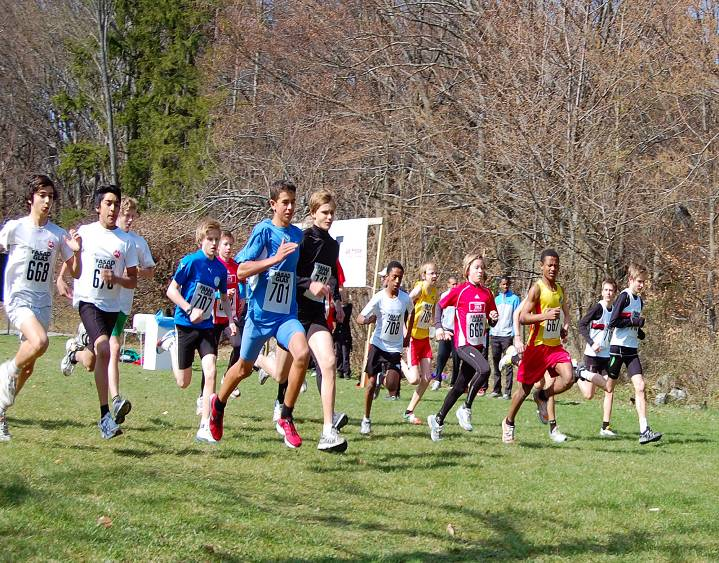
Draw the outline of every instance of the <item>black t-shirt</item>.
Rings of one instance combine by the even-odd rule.
[[[312,281],[321,281],[331,287],[335,300],[339,299],[337,264],[339,253],[339,245],[336,240],[331,237],[328,232],[313,225],[304,231],[303,241],[300,245],[300,254],[297,266],[297,290],[298,318],[308,320],[325,318],[325,306],[324,299],[318,302],[314,296],[309,297],[305,293],[309,288]]]

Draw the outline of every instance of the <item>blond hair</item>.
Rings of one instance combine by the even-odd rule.
[[[484,268],[486,265],[484,257],[478,252],[474,252],[466,255],[463,260],[463,267],[464,277],[468,279],[468,272],[471,265],[475,260],[480,260]]]
[[[420,268],[420,279],[423,279],[426,274],[426,273],[430,266],[434,266],[436,269],[436,266],[434,262],[425,262]]]
[[[311,194],[309,201],[309,206],[310,214],[314,214],[322,205],[327,204],[332,204],[336,209],[336,203],[334,195],[331,191],[327,190],[319,190]]]
[[[641,276],[648,277],[648,269],[643,265],[636,263],[630,263],[627,269],[628,278],[632,279],[636,279]]]
[[[221,227],[219,222],[214,219],[208,217],[201,220],[196,229],[196,240],[197,244],[201,244],[204,239],[208,236],[209,232],[214,230],[218,232],[219,235],[222,232]]]
[[[139,207],[138,200],[133,197],[126,197],[121,200],[120,209],[120,213],[125,213],[133,211],[139,215]]]

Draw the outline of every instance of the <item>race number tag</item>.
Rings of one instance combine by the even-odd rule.
[[[217,308],[216,318],[228,318],[228,316],[224,310],[221,300],[218,299]],[[236,305],[237,293],[236,291],[231,294],[228,291],[228,300],[231,307],[231,311],[236,311]]]
[[[331,276],[331,267],[320,263],[316,262],[310,277],[311,281],[317,281],[326,285],[328,284]],[[305,297],[317,302],[323,302],[325,297],[318,297],[312,294],[309,289],[304,292]]]
[[[401,327],[402,319],[400,314],[395,314],[390,313],[383,315],[382,326],[381,339],[388,342],[394,342],[401,341],[403,337]]]
[[[268,279],[263,306],[264,311],[272,312],[282,314],[289,314],[291,306],[292,293],[292,289],[294,285],[294,273],[275,269],[268,270]]]
[[[548,340],[553,339],[559,339],[563,322],[563,312],[560,312],[559,318],[552,320],[544,320],[544,334],[543,338]]]
[[[91,293],[99,298],[115,288],[113,283],[104,281],[101,274],[102,270],[115,270],[116,259],[105,256],[100,256],[94,255],[94,263],[95,267],[92,274],[92,286]]]
[[[433,309],[433,305],[429,303],[424,302],[422,305],[422,309],[417,323],[417,327],[421,329],[429,329],[432,325]]]
[[[190,304],[193,309],[195,308],[203,310],[201,320],[208,320],[211,316],[211,310],[215,297],[215,288],[199,283],[195,287],[193,295]]]
[[[47,291],[48,283],[48,278],[50,274],[52,253],[50,250],[45,251],[32,249],[27,249],[25,262],[26,267],[23,286],[28,289],[34,291]]]
[[[485,313],[467,313],[466,318],[466,328],[467,340],[470,345],[477,346],[485,344],[484,332],[485,322]]]

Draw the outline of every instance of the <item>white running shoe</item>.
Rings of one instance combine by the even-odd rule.
[[[549,418],[548,412],[547,401],[540,398],[538,391],[534,391],[533,396],[534,401],[537,405],[537,414],[539,421],[543,424],[548,424]]]
[[[347,440],[339,434],[337,430],[333,427],[329,432],[324,432],[321,434],[317,449],[322,451],[343,452],[347,449]]]
[[[111,439],[122,434],[122,430],[118,424],[116,424],[109,411],[101,419],[98,423],[98,427],[101,433],[101,437],[104,439]]]
[[[176,340],[176,330],[172,329],[163,335],[157,343],[156,348],[157,354],[161,354],[166,351],[169,351],[172,347]]]
[[[367,435],[371,433],[371,420],[368,418],[364,417],[361,421],[360,429],[360,433],[364,435]]]
[[[515,426],[507,424],[506,416],[502,421],[502,441],[509,444],[515,442]]]
[[[462,405],[456,412],[456,416],[458,420],[460,427],[466,431],[470,432],[473,431],[473,426],[471,420],[471,409],[467,408],[466,405]]]
[[[561,432],[558,428],[559,427],[555,427],[549,434],[551,440],[556,443],[562,443],[566,441],[567,440],[567,436]]]
[[[517,353],[516,349],[514,345],[510,345],[505,352],[505,353],[500,359],[498,366],[500,372],[511,365],[512,365],[512,359]]]
[[[430,436],[433,441],[438,441],[442,440],[443,425],[440,425],[437,420],[436,415],[430,415],[427,417],[427,421],[430,431]]]
[[[341,412],[334,412],[332,419],[332,426],[338,431],[345,426],[348,422],[348,417],[345,413]]]
[[[440,389],[441,385],[441,381],[439,380],[434,380],[431,385],[431,389],[432,391],[436,391]]]
[[[196,415],[200,416],[202,415],[203,403],[203,396],[199,396],[196,401]]]
[[[277,423],[281,417],[282,408],[282,404],[278,402],[280,401],[275,400],[273,414],[273,423]]]
[[[199,442],[211,444],[216,444],[217,442],[213,437],[210,431],[209,423],[204,423],[200,425],[198,430],[196,434],[195,441]]]
[[[270,376],[268,372],[261,368],[259,368],[258,371],[258,380],[260,385],[264,385],[264,383],[268,380]]]
[[[72,373],[77,362],[75,358],[75,353],[85,348],[78,344],[77,338],[71,338],[66,341],[65,348],[66,352],[61,361],[60,366],[61,372],[66,376],[70,376]]]
[[[303,381],[302,385],[300,389],[300,393],[305,393],[307,390],[307,385],[306,381]]]
[[[17,376],[10,373],[9,360],[0,365],[0,410],[4,411],[5,410],[14,404],[16,389]]]
[[[606,428],[601,428],[599,432],[600,437],[612,438],[617,437],[617,433],[612,430],[610,426]]]
[[[11,434],[10,434],[6,418],[5,411],[0,409],[0,442],[6,442],[11,440]]]

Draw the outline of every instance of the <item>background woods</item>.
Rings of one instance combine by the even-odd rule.
[[[398,258],[413,272],[426,259],[435,259],[442,273],[457,272],[463,252],[479,246],[492,259],[491,272],[515,272],[518,291],[527,288],[541,248],[554,245],[562,255],[562,276],[577,316],[595,300],[603,275],[623,278],[629,260],[645,262],[652,273],[650,349],[654,374],[667,370],[686,383],[711,376],[715,368],[693,359],[698,349],[710,352],[716,329],[716,205],[718,5],[707,0],[678,2],[584,0],[505,2],[461,0],[394,2],[375,0],[349,1],[98,0],[47,2],[0,0],[4,20],[0,36],[0,207],[5,218],[22,210],[17,190],[26,171],[50,171],[62,183],[61,222],[75,222],[96,184],[117,178],[125,190],[141,198],[152,224],[151,246],[160,254],[195,227],[184,217],[212,213],[243,240],[251,225],[265,215],[267,183],[276,176],[294,177],[304,194],[323,186],[339,193],[341,217],[382,216],[389,222],[385,256]],[[155,280],[163,285],[174,266],[170,258]]]

